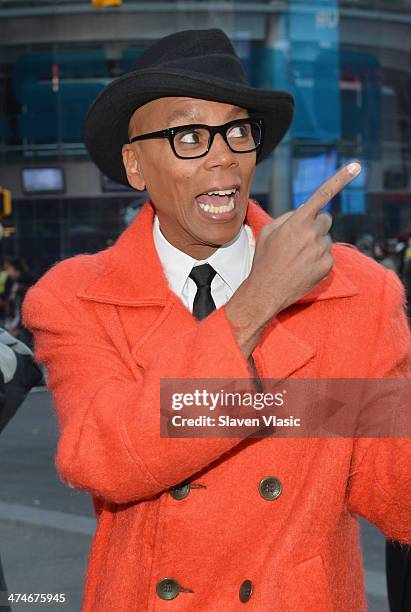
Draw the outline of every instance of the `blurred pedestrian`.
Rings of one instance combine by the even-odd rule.
[[[373,257],[373,250],[374,238],[371,234],[367,233],[365,233],[356,241],[356,246],[360,252],[370,257]]]
[[[42,373],[40,369],[34,361],[32,352],[26,345],[18,340],[1,327],[0,330],[0,433],[13,416],[19,406],[23,401],[32,387],[40,383],[42,377]],[[8,612],[12,610],[7,603],[7,589],[0,559],[0,612]]]
[[[9,276],[10,281],[5,301],[5,328],[17,338],[31,347],[32,343],[31,335],[22,323],[21,311],[22,303],[27,291],[34,283],[36,279],[25,262],[19,259],[12,259],[7,262],[6,270]]]
[[[381,241],[375,241],[373,247],[373,255],[375,260],[388,269],[397,272],[397,266],[389,245],[388,241],[383,240]]]
[[[4,326],[4,322],[6,314],[6,307],[8,298],[13,281],[9,272],[9,263],[7,260],[1,265],[0,276],[0,325]]]
[[[406,292],[407,300],[407,312],[410,323],[411,321],[411,228],[407,228],[407,235],[400,244],[402,249],[399,252],[401,260],[399,269],[400,271],[400,276],[404,284]]]
[[[411,226],[409,226],[398,236],[396,248],[396,252],[398,259],[399,263],[398,268],[400,277],[403,278],[404,272],[404,267],[406,262],[407,256],[407,251],[411,245],[410,243],[411,237]]]

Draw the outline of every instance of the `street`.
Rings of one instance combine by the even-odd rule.
[[[60,481],[54,467],[54,455],[57,437],[57,426],[47,390],[33,390],[0,437],[0,477],[1,487],[0,510],[0,553],[10,593],[43,594],[65,594],[65,602],[12,604],[13,611],[39,612],[48,611],[81,612],[82,588],[88,550],[95,525],[91,502],[87,495],[70,488]],[[366,570],[367,590],[370,612],[388,612],[384,567],[384,539],[376,529],[362,521],[363,550]]]

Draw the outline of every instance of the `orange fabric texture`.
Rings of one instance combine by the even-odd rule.
[[[81,255],[57,264],[28,292],[24,305],[24,323],[35,335],[36,358],[46,365],[61,432],[55,463],[63,480],[93,495],[99,523],[89,558],[83,608],[84,612],[189,611],[334,612],[360,611],[366,609],[356,514],[364,517],[379,527],[385,535],[411,544],[411,443],[400,439],[166,439],[159,436],[160,378],[250,378],[248,364],[237,344],[223,306],[199,323],[169,289],[152,240],[153,208],[149,202],[113,247],[94,255]],[[253,354],[259,377],[347,377],[360,378],[410,376],[411,340],[404,312],[404,292],[395,275],[347,245],[334,245],[334,269],[313,291],[270,322]],[[163,601],[156,593],[156,583],[169,576],[187,590],[171,601]],[[257,490],[260,480],[275,475],[282,483],[282,494],[274,502],[263,499]],[[255,234],[271,219],[257,204],[250,202],[246,219]],[[168,489],[186,479],[204,486],[192,489],[182,501],[172,498]],[[244,580],[252,580],[253,591],[248,603],[240,603],[239,589]]]

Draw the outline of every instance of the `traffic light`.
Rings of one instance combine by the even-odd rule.
[[[0,186],[1,205],[0,218],[3,219],[7,216],[12,214],[12,202],[11,191]]]
[[[121,6],[122,4],[122,0],[92,0],[92,4],[94,8],[110,7]]]

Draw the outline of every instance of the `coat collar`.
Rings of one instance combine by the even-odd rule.
[[[113,246],[97,254],[96,257],[100,257],[101,268],[94,278],[78,291],[77,296],[84,299],[117,305],[134,306],[157,305],[165,304],[169,294],[168,284],[155,248],[152,234],[154,217],[154,210],[151,202],[146,202],[141,210],[134,220],[120,236]]]
[[[77,296],[83,299],[115,305],[136,306],[165,305],[170,297],[170,290],[154,245],[153,234],[154,209],[151,202],[147,202],[130,226],[122,233],[114,246],[96,255],[100,262],[99,271],[77,292]],[[304,303],[333,298],[347,297],[357,294],[358,290],[346,276],[338,265],[334,265],[332,272],[309,293],[297,302]],[[257,238],[261,228],[272,219],[258,204],[250,200],[247,212],[246,221]]]

